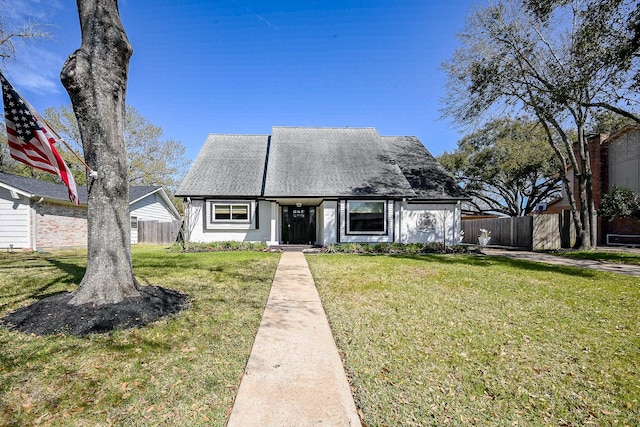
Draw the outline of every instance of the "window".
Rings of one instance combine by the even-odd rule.
[[[356,234],[386,234],[386,229],[387,221],[386,202],[382,201],[347,201],[347,233]]]
[[[211,222],[226,221],[232,221],[249,222],[249,204],[212,204],[212,215]]]
[[[133,215],[130,219],[131,229],[137,229],[138,227],[138,218],[134,216]]]

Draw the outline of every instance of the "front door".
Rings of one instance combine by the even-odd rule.
[[[297,244],[305,244],[312,243],[315,239],[315,208],[307,206],[282,206],[283,218],[283,226],[282,239],[284,243]]]

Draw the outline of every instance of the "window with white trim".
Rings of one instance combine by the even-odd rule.
[[[211,223],[220,222],[241,222],[248,223],[250,220],[250,205],[245,203],[211,203]]]
[[[347,234],[386,234],[387,230],[387,205],[386,201],[347,201],[346,208]]]
[[[138,227],[138,217],[134,216],[131,216],[130,219],[131,229],[137,229]]]

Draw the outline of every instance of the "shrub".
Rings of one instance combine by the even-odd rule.
[[[234,251],[264,251],[268,250],[267,244],[263,242],[256,242],[258,243],[239,241],[224,241],[222,242],[200,243],[189,243],[185,249],[182,245],[173,245],[170,249],[171,252],[211,252]]]
[[[373,244],[365,243],[334,243],[322,248],[322,253],[337,253],[366,254],[432,254],[455,253],[469,253],[468,246],[458,245],[449,245],[445,247],[442,243],[433,243],[410,243],[406,244],[398,243],[377,243]]]

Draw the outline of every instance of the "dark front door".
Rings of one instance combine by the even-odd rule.
[[[295,206],[283,206],[283,228],[282,239],[285,243],[296,244],[307,244],[315,240],[315,225],[314,221],[315,211],[315,207],[303,206],[299,207]]]

